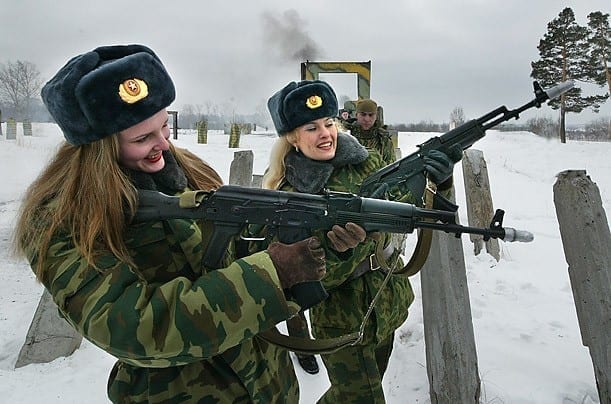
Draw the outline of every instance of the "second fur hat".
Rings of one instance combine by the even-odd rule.
[[[297,83],[292,81],[282,89],[274,94],[268,101],[268,109],[277,132],[281,136],[308,122],[318,119],[328,117],[336,117],[338,110],[338,104],[336,94],[329,84],[323,81],[317,80],[305,80]]]

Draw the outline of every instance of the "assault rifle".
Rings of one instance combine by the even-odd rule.
[[[213,223],[213,231],[202,263],[209,268],[218,268],[222,258],[232,238],[241,236],[246,225],[251,224],[268,226],[268,237],[277,237],[281,242],[291,243],[307,238],[316,230],[330,230],[334,224],[344,225],[348,222],[356,223],[369,232],[375,231],[406,234],[420,228],[426,228],[452,233],[459,237],[463,233],[483,235],[485,240],[495,238],[510,242],[517,241],[526,242],[534,240],[532,233],[502,226],[504,211],[498,209],[488,229],[457,225],[455,211],[450,211],[421,208],[411,204],[363,197],[348,193],[327,191],[324,195],[319,195],[225,185],[214,191],[190,191],[179,197],[166,195],[155,191],[139,190],[139,203],[133,222],[175,219],[202,219]],[[300,293],[298,286],[290,289],[294,296]],[[311,289],[300,296],[313,293]],[[317,281],[322,293],[327,294]]]
[[[477,119],[471,120],[452,130],[438,137],[432,137],[422,144],[417,146],[419,150],[377,171],[368,177],[362,182],[358,195],[366,197],[378,198],[383,197],[388,189],[400,183],[406,183],[407,188],[411,190],[420,200],[424,193],[426,182],[426,174],[423,159],[431,150],[438,150],[450,154],[469,148],[478,140],[485,136],[485,131],[513,118],[518,119],[520,113],[530,108],[535,107],[539,108],[546,100],[554,99],[574,87],[574,81],[565,81],[547,90],[543,90],[537,81],[533,82],[535,96],[533,100],[514,110],[508,110],[504,105]]]

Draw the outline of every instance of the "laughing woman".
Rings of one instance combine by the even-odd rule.
[[[364,337],[360,343],[323,356],[331,386],[321,398],[319,403],[384,403],[382,381],[392,350],[395,330],[406,320],[414,296],[408,277],[391,275],[387,285],[382,286],[387,272],[403,266],[399,251],[395,251],[387,234],[367,235],[361,227],[349,222],[345,227],[335,226],[329,233],[317,234],[326,252],[327,272],[322,283],[329,292],[329,298],[309,310],[313,333],[316,338],[333,338],[358,331],[374,296],[380,293],[372,315],[366,323]],[[366,149],[351,135],[339,133],[334,120],[337,115],[338,107],[335,92],[325,81],[290,82],[268,100],[268,107],[279,137],[272,150],[268,169],[263,180],[263,186],[270,189],[317,194],[326,190],[357,193],[362,180],[385,165],[380,154],[374,150]],[[430,179],[439,184],[451,181],[454,162],[443,153],[426,159],[426,166]],[[391,191],[392,199],[405,202],[414,202],[409,189],[395,189]],[[379,268],[375,247],[378,242],[383,243],[383,259],[391,264],[389,268]]]
[[[43,88],[42,98],[67,140],[26,193],[18,221],[15,238],[17,251],[27,258],[38,279],[51,294],[62,316],[87,339],[118,359],[108,379],[108,396],[113,403],[298,403],[299,397],[297,380],[288,353],[257,338],[257,334],[295,315],[301,308],[298,301],[288,300],[283,291],[298,283],[319,279],[325,274],[324,253],[315,237],[290,245],[272,243],[267,250],[236,260],[229,250],[220,269],[205,267],[201,261],[211,234],[212,223],[185,219],[159,220],[142,223],[131,223],[137,206],[137,189],[152,190],[175,196],[192,189],[213,190],[221,186],[221,178],[210,166],[189,151],[174,147],[170,141],[167,110],[175,96],[174,84],[155,52],[142,45],[105,46],[72,58]]]

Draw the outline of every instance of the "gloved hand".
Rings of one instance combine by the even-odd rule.
[[[289,289],[293,286],[300,283],[320,280],[326,274],[326,268],[325,253],[318,238],[314,237],[310,237],[306,239],[292,244],[286,244],[278,242],[272,242],[269,246],[267,250],[273,263],[276,268],[281,285],[283,289]]]
[[[327,235],[331,243],[332,248],[339,252],[344,252],[355,247],[360,243],[364,241],[366,237],[366,233],[364,229],[352,222],[348,222],[344,228],[338,225],[334,225]]]
[[[423,158],[425,170],[427,171],[430,180],[437,184],[441,184],[451,178],[453,173],[454,164],[462,158],[462,150],[459,155],[458,151],[447,154],[438,150],[432,150]]]

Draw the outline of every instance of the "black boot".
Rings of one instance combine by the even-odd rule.
[[[299,363],[304,370],[306,372],[310,374],[317,374],[319,371],[319,367],[316,359],[314,355],[297,355],[297,358]]]

